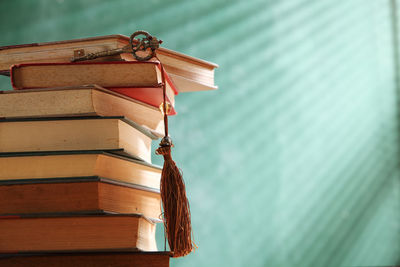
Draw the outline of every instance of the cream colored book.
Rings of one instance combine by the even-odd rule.
[[[91,118],[83,118],[79,117],[74,119],[70,118],[35,119],[31,120],[13,121],[0,121],[0,153],[31,152],[62,151],[101,150],[113,151],[117,153],[123,153],[150,163],[151,161],[151,141],[157,137],[144,129],[125,119],[117,117]]]
[[[103,177],[111,179],[118,182],[134,184],[156,190],[160,189],[161,167],[131,158],[100,151],[72,151],[70,152],[44,152],[26,153],[0,154],[0,182],[5,181],[12,182],[16,180],[44,180],[57,178],[61,181],[72,177]]]
[[[156,134],[162,136],[164,131],[163,116],[159,108],[150,105],[123,95],[119,94],[96,85],[89,85],[87,86],[80,86],[40,89],[0,91],[0,117],[7,118],[42,117],[65,117],[88,116],[123,116],[135,122],[139,125],[147,128],[151,130]]]

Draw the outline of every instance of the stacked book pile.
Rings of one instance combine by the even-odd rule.
[[[157,51],[159,61],[136,62],[130,53],[126,53],[73,64],[70,58],[126,46],[130,38],[119,35],[107,36],[48,43],[0,47],[0,74],[10,75],[14,91],[1,91],[0,97],[0,266],[169,266],[170,253],[157,251],[155,235],[156,223],[161,222],[160,187],[161,168],[151,163],[151,143],[163,136],[163,116],[159,106],[167,105],[169,115],[175,115],[175,95],[181,92],[217,89],[214,85],[214,64],[162,48]],[[161,63],[165,67],[166,95],[167,103],[163,103]]]

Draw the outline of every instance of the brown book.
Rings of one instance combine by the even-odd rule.
[[[10,254],[2,256],[0,254],[0,266],[17,267],[72,267],[70,266],[77,267],[168,267],[171,254],[170,252],[148,252],[126,251],[105,251],[103,252],[90,252],[62,253],[60,252],[56,253],[28,254],[24,253],[20,254]]]
[[[89,150],[121,150],[121,153],[125,153],[151,163],[151,141],[156,137],[149,132],[138,126],[124,119],[116,117],[88,118],[58,118],[16,121],[0,121],[0,153],[23,152],[66,151]]]
[[[90,62],[68,63],[37,63],[13,65],[11,69],[11,82],[14,89],[33,89],[72,86],[78,86],[92,84],[96,84],[100,86],[155,106],[159,107],[163,101],[162,77],[160,65],[155,62],[140,62],[114,61],[112,62]],[[166,94],[167,100],[173,107],[175,103],[174,97],[177,92],[175,88],[167,75],[165,73]]]
[[[156,135],[163,135],[164,128],[163,121],[163,117],[160,109],[131,98],[114,92],[95,85],[84,86],[29,90],[0,91],[0,117],[9,118],[38,117],[54,117],[87,116],[124,116],[142,126],[151,129]]]
[[[121,35],[110,35],[62,41],[6,46],[0,47],[0,74],[8,74],[11,66],[15,64],[27,63],[62,62],[70,62],[72,57],[82,56],[93,53],[124,47],[129,44],[129,37]],[[212,90],[217,88],[214,84],[214,70],[219,65],[173,51],[165,48],[159,48],[156,55],[164,66],[166,71],[179,92],[207,90]],[[101,61],[120,60],[135,61],[131,53],[125,53],[117,56],[96,59],[92,61],[98,62]]]
[[[149,164],[143,161],[104,152],[94,151],[76,151],[72,152],[25,153],[7,154],[0,155],[0,183],[7,181],[14,184],[13,180],[18,180],[17,183],[21,183],[21,180],[44,180],[53,178],[66,179],[72,177],[90,177],[94,176],[101,177],[105,177],[120,182],[131,183],[150,188],[154,190],[159,190],[160,186],[161,167]]]
[[[119,182],[105,178],[92,177],[74,178],[68,178],[40,180],[36,179],[0,181],[0,215],[22,214],[55,213],[83,213],[87,212],[130,213],[142,214],[147,217],[156,220],[160,220],[161,208],[160,195],[159,191],[138,185]]]
[[[134,249],[144,251],[157,251],[155,236],[155,224],[141,215],[129,214],[131,215],[99,215],[83,216],[73,215],[69,216],[39,217],[15,217],[9,216],[0,218],[0,253],[32,252],[49,251],[57,251],[61,250],[74,251],[114,249]]]

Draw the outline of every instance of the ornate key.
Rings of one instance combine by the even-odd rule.
[[[71,58],[71,62],[75,62],[95,59],[100,57],[113,56],[118,55],[122,53],[131,53],[137,60],[141,61],[145,61],[155,56],[155,50],[159,48],[159,45],[163,42],[155,37],[150,35],[147,31],[137,31],[130,36],[129,45],[122,48],[103,51],[95,53],[90,53],[85,56],[79,57],[75,57]],[[136,39],[134,38],[136,37],[142,35],[145,37]],[[138,52],[146,53],[142,56]]]

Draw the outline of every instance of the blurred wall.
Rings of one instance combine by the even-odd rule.
[[[398,46],[394,12],[395,0],[370,1],[356,0],[339,1],[329,0],[244,1],[218,0],[201,1],[161,0],[136,1],[128,0],[99,1],[45,0],[36,1],[0,1],[0,45],[7,45],[60,40],[118,33],[128,35],[141,28],[164,40],[165,47],[220,64],[216,74],[217,91],[177,95],[178,116],[171,118],[170,132],[175,143],[174,158],[183,171],[190,199],[195,240],[199,248],[189,256],[171,261],[172,266],[382,266],[400,264],[400,211],[398,85]],[[0,77],[1,89],[11,89],[8,77]],[[159,228],[159,248],[163,249],[162,228]],[[154,155],[154,163],[161,164],[162,160]]]

